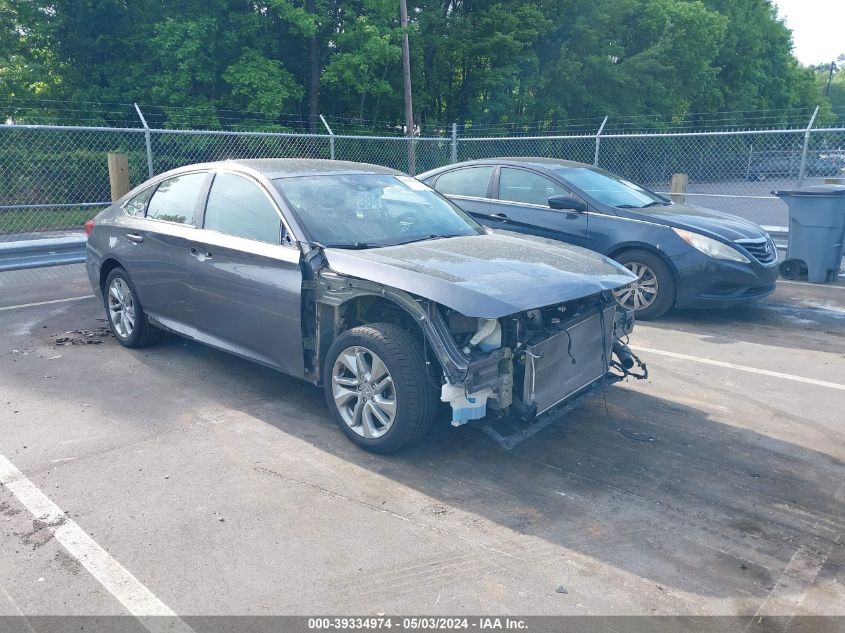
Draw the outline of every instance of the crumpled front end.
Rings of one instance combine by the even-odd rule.
[[[634,324],[633,312],[619,305],[608,290],[538,308],[528,309],[498,318],[470,316],[426,298],[368,280],[346,276],[324,268],[306,288],[306,307],[313,287],[316,316],[314,331],[306,333],[306,351],[313,359],[305,361],[315,382],[321,382],[319,370],[329,344],[339,333],[356,324],[385,320],[399,324],[410,332],[417,331],[433,385],[439,387],[441,400],[451,405],[453,426],[483,419],[486,426],[495,421],[517,422],[531,426],[517,431],[523,439],[546,425],[557,413],[596,388],[629,376],[642,379],[647,376],[646,368],[625,344]],[[485,426],[481,427],[507,448],[519,440],[504,438]]]
[[[510,417],[530,422],[600,385],[629,376],[646,377],[646,368],[631,352],[625,342],[633,327],[633,313],[617,304],[608,291],[579,299],[519,313],[498,319],[472,319],[448,309],[438,308],[434,320],[441,320],[462,356],[459,372],[445,372],[445,382],[441,389],[441,399],[451,405],[453,414],[452,425],[459,426],[474,419]]]

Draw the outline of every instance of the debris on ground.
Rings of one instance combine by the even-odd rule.
[[[565,594],[569,594],[568,593],[567,589],[563,586],[558,586],[556,590],[557,593]]]
[[[101,326],[92,330],[80,329],[71,330],[64,333],[69,336],[56,336],[54,343],[55,347],[75,345],[84,345],[101,344],[106,337],[111,336],[111,330],[106,326]]]

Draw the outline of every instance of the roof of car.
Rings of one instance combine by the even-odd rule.
[[[555,167],[592,167],[586,163],[545,157],[499,157],[495,158],[480,159],[447,165],[419,175],[418,177],[422,179],[451,168],[478,165],[517,165],[537,167],[547,169]]]
[[[275,158],[267,159],[242,159],[223,162],[229,164],[233,163],[262,173],[269,178],[276,178],[295,175],[324,175],[340,173],[371,174],[389,174],[393,175],[402,174],[401,171],[381,166],[365,163],[319,159]]]

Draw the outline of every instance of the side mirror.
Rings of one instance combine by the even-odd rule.
[[[568,210],[580,213],[586,212],[588,208],[586,204],[570,196],[560,195],[556,195],[548,198],[548,206],[553,209],[560,210]]]

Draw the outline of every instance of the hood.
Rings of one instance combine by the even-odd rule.
[[[762,227],[753,222],[738,217],[733,215],[685,203],[677,203],[662,207],[652,207],[641,210],[628,210],[631,216],[636,218],[680,228],[712,235],[731,242],[741,239],[758,239],[766,234]]]
[[[426,298],[471,317],[498,318],[526,310],[568,301],[616,288],[631,282],[635,277],[623,267],[598,253],[546,239],[500,233],[448,238],[363,250],[325,249],[324,253],[330,268],[337,273],[372,281]]]

